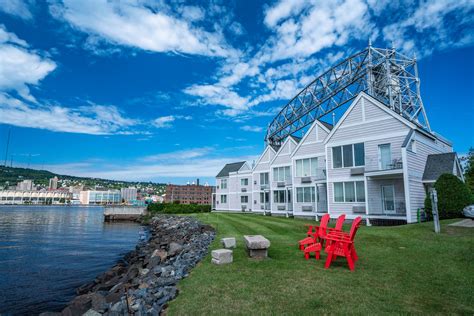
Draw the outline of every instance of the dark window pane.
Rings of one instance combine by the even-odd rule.
[[[364,147],[364,143],[357,143],[359,144],[354,144],[354,154],[355,166],[361,166],[365,165],[365,158]]]
[[[333,168],[341,168],[342,166],[342,159],[341,148],[339,145],[338,147],[334,147],[332,148],[333,158]]]
[[[352,167],[353,165],[353,160],[352,145],[347,145],[343,146],[343,162],[344,167]]]

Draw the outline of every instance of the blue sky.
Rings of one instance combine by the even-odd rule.
[[[102,1],[98,0],[56,1],[0,0],[0,162],[4,160],[7,132],[11,128],[9,161],[15,166],[42,168],[66,174],[117,179],[183,183],[197,178],[214,183],[213,177],[226,162],[255,159],[263,148],[266,127],[278,110],[302,88],[329,66],[366,46],[370,38],[376,47],[394,47],[410,56],[416,55],[419,61],[422,97],[432,129],[453,141],[455,150],[464,154],[474,143],[474,3],[470,1],[432,1],[426,2],[374,0],[309,1],[224,1],[214,0],[192,1]]]

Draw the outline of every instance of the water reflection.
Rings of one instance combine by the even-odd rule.
[[[138,224],[128,222],[118,223],[103,223],[103,209],[99,207],[22,206],[0,206],[0,313],[27,314],[35,314],[48,310],[59,310],[74,296],[76,288],[89,281],[112,265],[126,253],[134,248],[139,239],[141,228]]]

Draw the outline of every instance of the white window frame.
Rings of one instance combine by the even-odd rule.
[[[248,186],[249,182],[249,179],[247,178],[241,178],[240,181],[241,186]]]
[[[387,146],[388,144],[389,152],[389,164],[393,163],[392,162],[392,148],[391,143],[386,143],[382,144],[379,144],[378,147],[378,162],[379,170],[387,170],[390,168],[383,168],[382,163],[382,146]]]
[[[309,157],[311,158],[307,158],[297,159],[295,161],[295,168],[294,173],[295,171],[295,177],[317,176],[318,168],[318,157]],[[305,175],[302,174],[304,174],[304,170],[305,160],[309,165],[309,174]],[[313,174],[313,161],[315,161],[316,165],[315,174]],[[298,173],[298,163],[301,162],[301,173]]]
[[[360,142],[358,143],[348,144],[331,147],[332,163],[332,168],[334,169],[351,168],[364,167],[365,165],[365,144],[364,142]],[[355,160],[355,145],[357,145],[358,144],[363,144],[364,150],[364,164],[360,165],[356,165]],[[345,146],[349,146],[349,144],[352,148],[352,166],[345,166],[344,161],[344,154],[343,147]],[[335,167],[334,150],[337,148],[339,148],[341,155],[341,160],[342,164],[341,167]]]
[[[241,204],[248,204],[249,199],[248,195],[242,195],[241,198]],[[243,200],[245,199],[246,201]]]
[[[307,186],[305,187],[296,187],[296,202],[299,203],[315,203],[317,198],[316,195],[316,191],[314,186]],[[310,192],[310,201],[306,201],[305,198],[305,191],[307,188]],[[302,190],[302,201],[299,201],[298,196],[298,191],[299,191]]]
[[[220,189],[227,189],[227,179],[221,179],[220,182]]]
[[[290,180],[291,178],[291,167],[289,166],[283,166],[279,167],[274,167],[273,170],[273,181],[280,182],[285,182]],[[282,174],[283,174],[283,178],[282,180],[280,176]],[[275,178],[275,174],[276,172],[276,176]],[[287,173],[288,170],[288,175]]]
[[[361,203],[365,203],[367,199],[366,193],[365,190],[365,186],[364,181],[340,181],[338,182],[333,182],[333,199],[332,197],[333,203],[348,204]],[[355,201],[350,202],[346,201],[345,183],[349,183],[347,182],[352,182],[354,185]],[[342,202],[338,201],[335,200],[336,195],[335,194],[335,187],[336,183],[342,183],[343,193],[343,200]],[[364,201],[358,201],[358,199],[357,182],[361,182],[364,183],[363,187],[364,189]]]
[[[227,195],[220,195],[220,200],[221,204],[227,204]]]
[[[259,173],[259,177],[260,185],[269,185],[269,173],[267,172],[261,172],[263,173]],[[262,179],[263,177],[263,180],[267,180],[266,181],[262,181]],[[264,176],[267,175],[266,177]]]

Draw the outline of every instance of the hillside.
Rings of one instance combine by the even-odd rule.
[[[25,168],[21,168],[0,166],[0,187],[5,187],[14,185],[18,182],[27,179],[33,180],[36,185],[48,186],[50,179],[57,176],[60,182],[66,182],[70,185],[82,184],[86,187],[92,188],[96,186],[113,189],[119,189],[119,188],[132,186],[140,188],[149,188],[155,191],[163,191],[166,184],[147,182],[135,182],[111,180],[97,178],[79,177],[67,175],[61,175],[45,170],[40,170]]]

